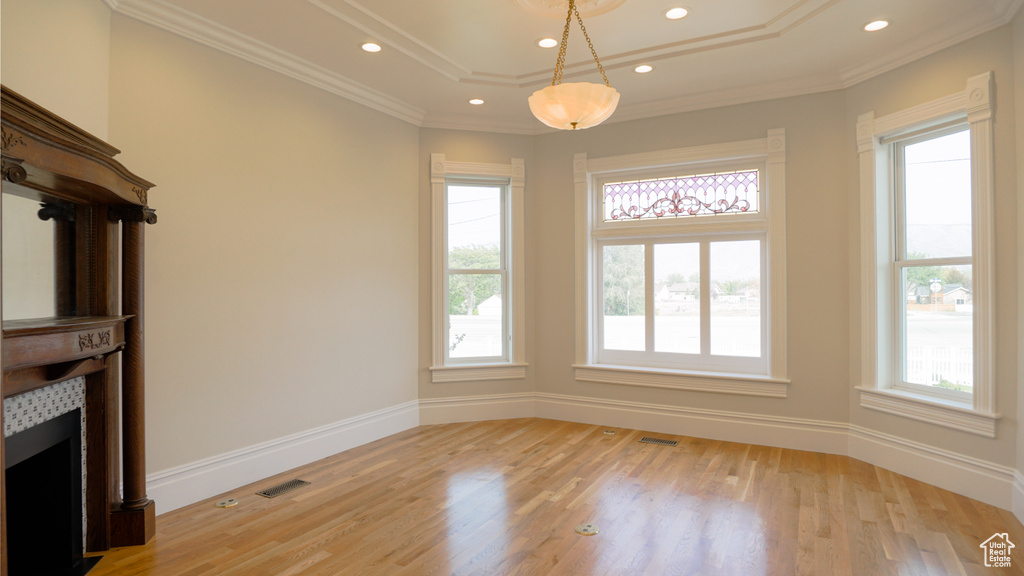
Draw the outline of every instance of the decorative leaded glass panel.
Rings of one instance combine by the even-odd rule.
[[[606,222],[612,221],[671,218],[739,213],[758,213],[758,170],[746,170],[734,172],[610,183],[604,185],[604,218]]]

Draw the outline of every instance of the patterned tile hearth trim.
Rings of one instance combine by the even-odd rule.
[[[84,404],[85,396],[85,377],[79,377],[3,400],[4,422],[3,437],[7,438],[42,423],[80,408],[81,422],[83,530],[83,546],[86,524],[85,509],[86,463],[87,459],[85,433],[86,428]]]
[[[82,409],[82,429],[85,430],[84,413],[84,377],[79,377],[4,400],[4,434],[5,438],[72,411],[77,408]]]

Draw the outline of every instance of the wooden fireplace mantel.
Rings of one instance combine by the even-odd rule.
[[[111,316],[107,317],[54,317],[5,321],[3,328],[3,384],[4,396],[12,396],[105,369],[105,357],[125,348],[124,325],[129,316]]]
[[[156,223],[156,214],[148,205],[148,192],[154,185],[130,172],[113,157],[120,151],[3,86],[0,113],[2,161],[2,192],[40,201],[39,219],[52,221],[54,233],[54,317],[2,322],[2,398],[13,397],[72,377],[85,376],[87,551],[101,551],[116,546],[144,544],[155,534],[155,509],[145,490],[144,387],[144,225]],[[4,457],[0,449],[0,576],[6,575]]]

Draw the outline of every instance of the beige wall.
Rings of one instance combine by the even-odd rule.
[[[418,172],[420,177],[419,192],[419,253],[420,263],[419,286],[419,394],[421,398],[437,398],[516,393],[533,391],[536,374],[533,333],[535,304],[533,264],[536,245],[529,227],[529,213],[537,198],[534,173],[533,138],[526,136],[500,135],[480,132],[422,129],[420,135]],[[523,158],[526,178],[524,193],[527,216],[526,253],[526,294],[527,324],[524,328],[528,333],[526,354],[528,366],[526,379],[452,383],[432,383],[429,369],[432,359],[431,193],[429,171],[429,159],[431,153],[443,153],[448,161],[505,164],[512,158]]]
[[[847,246],[844,179],[845,143],[841,129],[845,112],[843,93],[832,92],[635,121],[608,124],[577,133],[561,133],[538,136],[530,230],[539,249],[531,255],[536,259],[536,337],[538,389],[544,392],[630,401],[845,422],[848,413],[845,375],[847,363]],[[574,277],[574,198],[572,174],[572,154],[584,151],[591,158],[759,138],[774,128],[785,128],[787,149],[788,321],[791,386],[788,399],[774,399],[578,382],[573,379],[575,308]]]
[[[849,197],[850,269],[854,274],[859,268],[859,217],[856,200],[858,192],[855,128],[857,115],[874,110],[876,118],[964,90],[967,77],[993,70],[995,83],[994,140],[995,162],[995,277],[997,410],[1003,415],[997,426],[997,439],[988,439],[862,408],[852,387],[861,381],[859,366],[859,281],[855,276],[850,283],[852,321],[850,335],[851,362],[849,395],[851,423],[901,437],[1005,465],[1014,465],[1017,403],[1017,289],[1016,180],[1013,47],[1011,29],[1008,25],[847,89],[847,112],[844,141],[847,179],[846,193]]]
[[[413,126],[232,57],[116,14],[112,20],[110,140],[123,149],[125,165],[158,185],[149,195],[160,222],[147,228],[147,470],[154,472],[417,399],[417,234],[418,130]]]
[[[107,136],[109,75],[110,11],[101,0],[3,0],[0,9],[1,32],[0,37],[0,79],[4,85],[98,137],[104,140]]]

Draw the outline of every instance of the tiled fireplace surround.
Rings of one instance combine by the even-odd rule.
[[[86,524],[86,463],[87,459],[85,433],[86,428],[85,417],[85,377],[78,377],[3,400],[4,420],[3,438],[7,438],[77,409],[81,412],[82,480],[82,523],[84,536]]]

